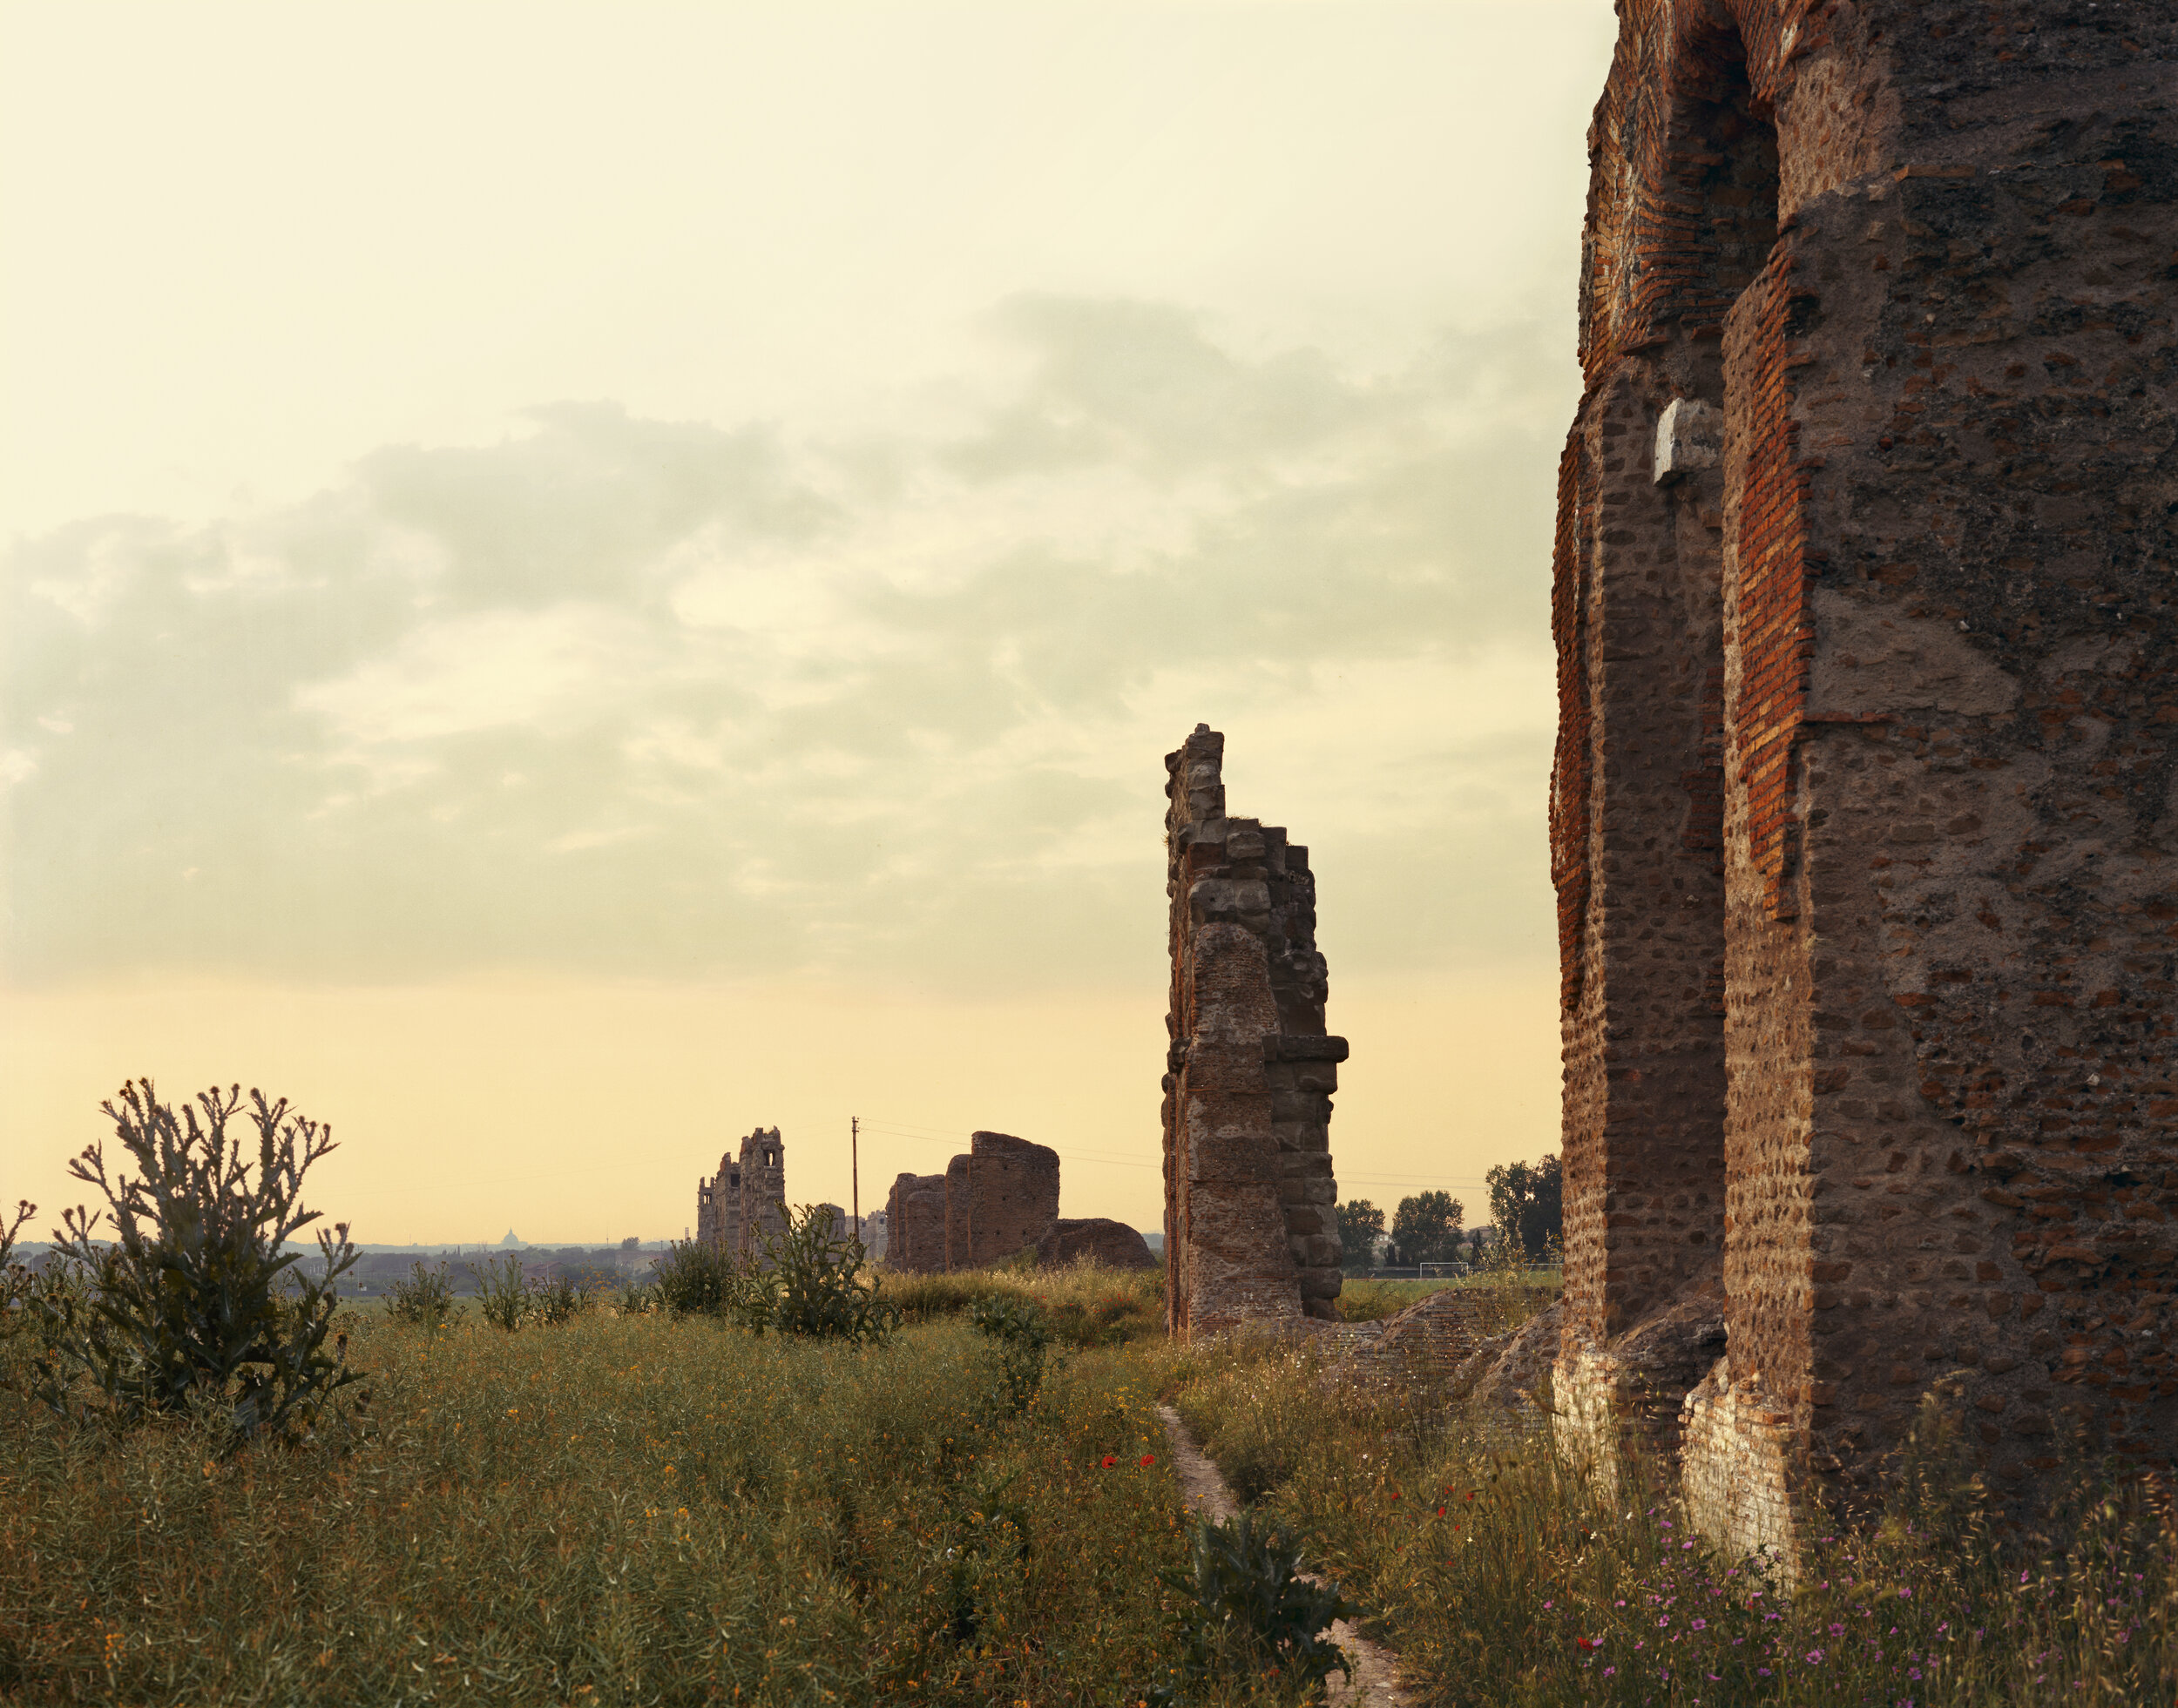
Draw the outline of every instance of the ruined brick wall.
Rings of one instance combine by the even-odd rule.
[[[783,1143],[778,1129],[758,1129],[741,1141],[737,1165],[740,1209],[737,1250],[745,1257],[756,1260],[763,1258],[766,1240],[785,1232],[785,1194]]]
[[[741,1166],[732,1152],[722,1154],[715,1176],[699,1181],[699,1201],[695,1238],[698,1243],[733,1254],[740,1254],[743,1217]]]
[[[886,1212],[887,1245],[884,1259],[889,1268],[905,1273],[935,1273],[946,1268],[945,1234],[945,1176],[918,1176],[904,1171],[897,1176],[889,1195]]]
[[[1182,1336],[1252,1320],[1332,1313],[1341,1282],[1328,1124],[1345,1040],[1324,1035],[1327,968],[1315,944],[1315,891],[1305,848],[1289,842],[1284,830],[1227,816],[1221,774],[1223,737],[1201,726],[1167,761],[1169,927],[1172,979],[1163,1117],[1169,1327]]]
[[[1562,699],[1552,820],[1566,993],[1568,1313],[1560,1379],[1609,1385],[1613,1345],[1681,1292],[1722,1286],[1728,1352],[1687,1405],[1687,1472],[1721,1534],[1744,1546],[1787,1533],[1794,1478],[1860,1483],[1935,1374],[1964,1365],[1987,1465],[2000,1486],[2032,1485],[2064,1408],[2079,1408],[2121,1452],[2168,1455],[2178,1410],[2170,1354],[2178,1182],[2171,1054],[2178,915],[2178,696],[2169,569],[2178,559],[2178,13],[2150,0],[1956,5],[1915,0],[1623,0],[1618,54],[1595,119],[1581,300],[1585,397],[1563,462],[1554,604]]]
[[[978,1266],[998,1262],[1037,1245],[1057,1222],[1060,1185],[1060,1158],[1052,1149],[1006,1134],[978,1131],[972,1134],[967,1169],[968,1262]]]
[[[960,1154],[950,1158],[944,1172],[944,1268],[950,1270],[971,1267],[974,1262],[972,1227],[971,1154]]]
[[[1039,1244],[1057,1221],[1060,1167],[1058,1153],[1047,1147],[1002,1133],[978,1131],[971,1135],[971,1151],[951,1158],[944,1174],[921,1177],[905,1173],[896,1177],[884,1214],[887,1266],[909,1272],[932,1273],[993,1264]]]
[[[1109,1219],[1057,1219],[1037,1245],[1038,1260],[1040,1266],[1059,1267],[1080,1260],[1109,1267],[1149,1269],[1158,1265],[1143,1236],[1134,1228]]]

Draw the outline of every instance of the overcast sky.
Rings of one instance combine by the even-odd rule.
[[[1542,833],[1553,695],[1546,601],[1556,454],[1577,395],[1573,314],[1587,120],[1615,29],[1608,3],[416,6],[0,7],[0,778],[5,873],[0,1192],[57,1201],[60,1158],[98,1133],[94,1105],[125,1075],[274,1081],[349,1136],[331,1179],[367,1239],[678,1233],[696,1171],[757,1121],[786,1126],[793,1197],[846,1197],[833,1137],[858,1097],[896,1131],[864,1175],[939,1166],[955,1126],[998,1125],[1071,1149],[1065,1209],[1152,1225],[1164,967],[1160,757],[1199,719],[1227,731],[1234,810],[1286,824],[1315,851],[1336,1030],[1355,1039],[1333,1142],[1352,1194],[1389,1198],[1555,1143],[1554,942]],[[696,1078],[726,1107],[691,1112]]]

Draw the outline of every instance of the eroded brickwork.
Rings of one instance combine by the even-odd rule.
[[[1052,1149],[1006,1134],[978,1131],[971,1135],[967,1186],[971,1262],[977,1265],[994,1264],[1037,1246],[1057,1223],[1060,1188],[1060,1159]]]
[[[716,1175],[700,1180],[696,1239],[741,1260],[762,1261],[766,1239],[783,1232],[785,1191],[782,1141],[778,1129],[757,1129],[740,1141],[737,1151],[722,1154]]]
[[[1681,1411],[1688,1494],[1721,1540],[1789,1548],[1798,1480],[1822,1477],[1850,1500],[1936,1376],[1961,1367],[1987,1468],[1999,1487],[2032,1488],[2070,1411],[2119,1453],[2168,1460],[2178,1420],[2170,1342],[2178,1259],[2178,609],[2168,587],[2178,554],[2178,16],[2165,1],[1622,0],[1620,44],[1594,121],[1580,328],[1586,390],[1562,464],[1553,605],[1562,709],[1551,810],[1565,988],[1567,1311],[1557,1378],[1566,1431],[1593,1437],[1623,1413],[1629,1341],[1679,1303],[1721,1295],[1728,1354],[1691,1386]]]
[[[945,1176],[940,1175],[919,1176],[905,1171],[897,1176],[888,1198],[886,1215],[888,1244],[884,1259],[889,1268],[907,1273],[937,1273],[947,1268]]]
[[[931,1273],[992,1265],[1038,1246],[1058,1223],[1061,1164],[1055,1151],[1008,1134],[977,1131],[968,1152],[952,1158],[943,1175],[898,1175],[888,1200],[885,1216],[887,1266],[902,1271]]]
[[[1315,946],[1315,890],[1305,848],[1289,842],[1285,830],[1227,815],[1221,774],[1223,737],[1201,725],[1167,762],[1169,930],[1172,981],[1163,1106],[1168,1320],[1174,1333],[1187,1335],[1258,1320],[1331,1315],[1341,1283],[1329,1123],[1345,1040],[1324,1034],[1327,966]]]
[[[1109,1267],[1148,1269],[1156,1266],[1156,1259],[1139,1231],[1118,1221],[1099,1218],[1056,1220],[1037,1246],[1038,1266],[1055,1268],[1081,1260]]]

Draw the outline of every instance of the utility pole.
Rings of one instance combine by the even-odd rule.
[[[859,1212],[858,1144],[859,1117],[850,1117],[850,1212],[857,1247],[863,1246],[862,1226]]]

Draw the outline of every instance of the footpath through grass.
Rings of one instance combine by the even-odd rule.
[[[1408,1394],[1363,1394],[1328,1384],[1316,1348],[1260,1341],[1158,1351],[1161,1386],[1240,1495],[1303,1537],[1312,1557],[1373,1613],[1372,1628],[1396,1645],[1426,1700],[1460,1705],[1663,1704],[1745,1705],[2169,1704],[2178,1699],[2178,1510],[2168,1483],[2114,1479],[2082,1461],[2070,1500],[2036,1520],[2044,1537],[2069,1537],[2069,1547],[1999,1529],[1940,1400],[1927,1404],[1913,1452],[1895,1467],[1887,1509],[1861,1529],[1823,1536],[1811,1550],[1797,1588],[1786,1588],[1759,1563],[1719,1557],[1696,1539],[1652,1468],[1634,1464],[1614,1499],[1572,1475],[1542,1435],[1525,1435]]]
[[[146,1426],[119,1440],[64,1428],[14,1396],[0,1397],[0,1701],[132,1703],[1138,1703],[1169,1666],[1169,1614],[1155,1572],[1185,1564],[1188,1536],[1141,1367],[1120,1350],[1085,1350],[1055,1365],[1027,1412],[1010,1417],[990,1341],[937,1314],[880,1349],[857,1351],[745,1333],[703,1321],[591,1314],[562,1327],[500,1333],[470,1313],[436,1335],[372,1313],[344,1313],[351,1360],[370,1370],[368,1435],[348,1441],[223,1453],[215,1430],[186,1422]],[[1230,1703],[1282,1701],[1273,1687],[1236,1679],[1207,1685],[1194,1699]],[[1140,1282],[1076,1278],[1085,1319]]]

